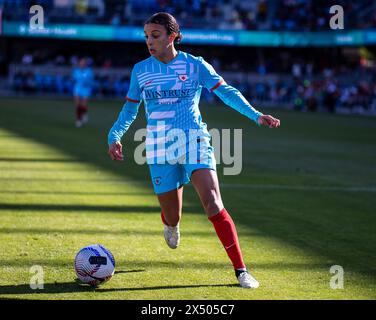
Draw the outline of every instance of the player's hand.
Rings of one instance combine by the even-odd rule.
[[[122,149],[122,145],[119,141],[112,143],[109,147],[108,153],[110,156],[112,160],[121,161],[123,161],[124,157],[123,156]]]
[[[280,127],[280,120],[271,116],[272,115],[262,115],[258,118],[258,122],[260,125],[264,125],[269,127],[270,128],[276,128]]]

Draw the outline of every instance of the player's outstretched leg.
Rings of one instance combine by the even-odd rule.
[[[224,207],[220,212],[208,218],[212,222],[218,237],[222,243],[234,267],[235,273],[241,287],[246,288],[255,288],[259,287],[258,281],[250,275],[246,268],[242,255],[239,242],[236,228],[234,223],[231,217]]]
[[[200,198],[208,218],[212,223],[219,239],[224,247],[228,256],[232,262],[236,276],[242,288],[257,288],[259,284],[248,272],[244,263],[241,251],[236,228],[232,218],[224,207],[220,193],[218,179],[216,172],[214,170],[204,169],[193,171],[192,178],[193,184]]]

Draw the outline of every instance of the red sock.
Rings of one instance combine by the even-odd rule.
[[[81,105],[81,109],[82,115],[85,115],[88,111],[88,107],[85,105]]]
[[[76,105],[76,120],[81,120],[81,110],[80,105]]]
[[[88,109],[85,105],[79,105],[77,106],[76,107],[76,119],[80,121],[81,120],[83,115],[87,113]]]
[[[226,251],[235,269],[245,268],[245,266],[242,255],[238,239],[236,228],[234,223],[231,217],[228,213],[224,207],[219,213],[208,218],[212,222],[216,232]]]
[[[77,105],[79,106],[76,106],[76,120],[79,120],[79,122],[82,118],[83,113],[83,109],[81,105]]]
[[[168,226],[168,224],[166,220],[165,219],[163,212],[161,212],[161,218],[163,223]]]

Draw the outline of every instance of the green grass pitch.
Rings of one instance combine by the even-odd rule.
[[[239,288],[230,263],[191,185],[185,187],[180,247],[176,250],[169,249],[164,241],[158,201],[153,192],[147,166],[135,165],[132,152],[138,144],[133,138],[135,130],[145,126],[144,109],[140,109],[139,116],[123,140],[126,157],[125,162],[112,162],[107,154],[106,136],[122,105],[121,101],[93,101],[90,106],[90,121],[87,127],[74,128],[74,110],[71,100],[21,99],[0,99],[0,298],[25,299],[214,299],[376,299],[376,119],[367,117],[301,113],[272,109],[262,110],[281,118],[281,129],[260,128],[230,108],[220,105],[202,106],[203,118],[210,128],[243,128],[243,168],[240,175],[231,176],[223,175],[223,164],[217,166],[224,203],[236,223],[244,258],[250,270],[260,282],[260,288],[252,291]],[[73,266],[74,255],[82,246],[99,242],[111,250],[116,260],[116,273],[110,281],[95,289],[76,284]],[[44,289],[32,290],[30,268],[35,265],[42,266],[44,273]],[[334,264],[343,267],[343,289],[331,289],[334,274],[329,271]]]

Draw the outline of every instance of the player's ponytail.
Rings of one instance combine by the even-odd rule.
[[[183,37],[182,32],[181,34],[179,25],[176,20],[171,14],[164,12],[158,12],[146,20],[145,24],[149,24],[150,23],[162,25],[166,28],[167,34],[168,35],[173,34],[171,33],[176,33],[176,36],[174,42],[176,43],[180,43]]]
[[[178,31],[177,35],[174,41],[177,45],[178,44],[182,41],[183,37],[182,33],[179,31]]]

